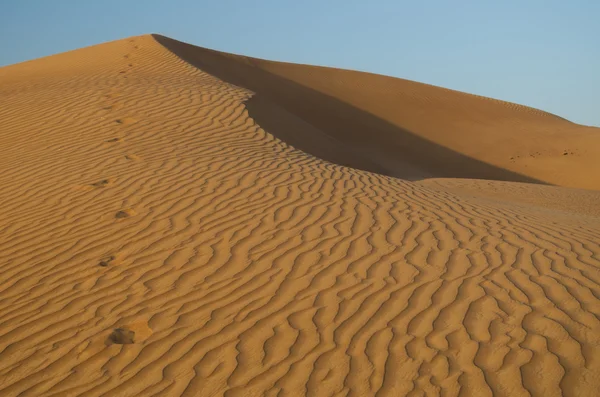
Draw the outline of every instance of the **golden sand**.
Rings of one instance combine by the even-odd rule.
[[[358,72],[266,61],[198,48],[149,34],[0,68],[0,396],[547,396],[598,396],[600,378],[600,129],[579,125],[535,109],[404,80]]]

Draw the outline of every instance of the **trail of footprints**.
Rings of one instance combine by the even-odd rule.
[[[113,334],[109,335],[106,342],[117,343],[122,343],[119,341],[127,339],[129,341],[124,343],[132,343],[135,339],[135,332],[126,328],[119,328],[113,332],[118,333],[122,331],[127,333],[127,338],[115,338]],[[117,256],[113,255],[106,255],[97,263],[101,267],[107,267],[117,265],[121,263]],[[101,189],[110,187],[115,184],[115,178],[106,178],[91,184],[90,187],[94,189]],[[125,209],[116,212],[114,216],[116,220],[127,218],[135,215],[134,211],[130,209]],[[116,103],[103,107],[102,110],[111,111],[123,109],[123,102],[116,102]],[[136,120],[129,118],[124,118],[120,119],[115,119],[115,125],[124,125],[133,124]],[[106,143],[113,144],[124,143],[124,137],[116,137],[105,140]],[[113,90],[111,93],[106,95],[105,98],[110,101],[121,97],[121,95]],[[129,160],[140,160],[140,157],[133,154],[128,154],[124,157]],[[130,67],[134,65],[129,64]]]
[[[126,324],[124,327],[114,329],[107,339],[107,343],[122,344],[131,344],[135,343],[136,339],[135,331],[129,328]],[[121,263],[115,255],[108,255],[101,259],[98,264],[101,267],[115,266]],[[131,209],[127,208],[116,212],[115,219],[120,220],[135,216],[135,211]],[[114,178],[104,179],[92,184],[94,188],[102,188],[109,187],[115,183]],[[138,122],[134,118],[128,117],[115,119],[115,124],[122,126],[126,126]],[[110,111],[118,110],[124,107],[124,102],[116,102],[118,103],[108,105],[103,109]],[[115,144],[124,142],[124,138],[120,137],[107,139],[105,142]],[[129,160],[140,160],[137,155],[129,154],[124,157]],[[120,97],[120,93],[114,93],[111,95],[107,95],[107,99],[112,99],[113,96]],[[128,70],[122,70],[118,72],[122,75],[128,73]],[[133,68],[133,63],[128,63],[128,68]],[[125,60],[130,58],[130,54],[124,56]],[[136,44],[133,49],[139,48]],[[128,76],[122,76],[124,79]]]
[[[84,157],[73,148],[58,163],[53,156],[41,165],[58,178],[39,182],[38,163],[25,163],[18,185],[8,184],[0,202],[19,216],[0,218],[0,228],[7,237],[0,244],[0,396],[104,396],[173,396],[222,395],[229,396],[424,396],[592,396],[600,386],[600,223],[597,218],[570,216],[476,200],[408,182],[327,163],[303,153],[274,138],[254,122],[243,105],[252,93],[225,83],[182,62],[146,36],[131,42],[106,43],[107,53],[120,61],[102,66],[108,55],[79,62],[92,71],[62,84],[82,86],[109,84],[114,99],[144,123],[110,122],[101,134],[80,143]],[[95,121],[97,104],[66,100],[69,111]],[[115,83],[125,53],[143,79],[131,73],[126,84]],[[104,175],[87,190],[68,190],[83,176],[96,177]],[[54,110],[40,98],[41,112]],[[123,150],[136,146],[136,155],[127,153],[123,161]],[[77,128],[94,132],[92,123]],[[64,121],[51,133],[60,134]],[[23,92],[31,103],[34,93]]]

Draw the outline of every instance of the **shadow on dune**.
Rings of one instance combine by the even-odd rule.
[[[198,47],[158,35],[152,35],[157,42],[186,62],[224,81],[253,91],[255,95],[246,103],[249,114],[263,129],[296,148],[333,163],[409,180],[418,180],[434,177],[472,178],[535,183],[545,183],[535,179],[473,159],[437,144],[333,97],[255,66],[252,58],[232,55]]]

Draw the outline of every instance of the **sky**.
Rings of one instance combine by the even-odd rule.
[[[6,65],[140,34],[158,33],[199,46],[266,59],[352,69],[394,76],[518,103],[542,109],[582,124],[600,126],[600,0],[368,0],[123,0],[0,0],[0,66]]]

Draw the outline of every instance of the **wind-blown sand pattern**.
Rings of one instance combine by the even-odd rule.
[[[268,62],[195,48],[160,36],[140,36],[32,61],[0,69],[0,350],[0,396],[9,396],[477,396],[597,396],[600,385],[600,191],[600,177],[600,132],[530,108],[397,79],[356,72]]]

